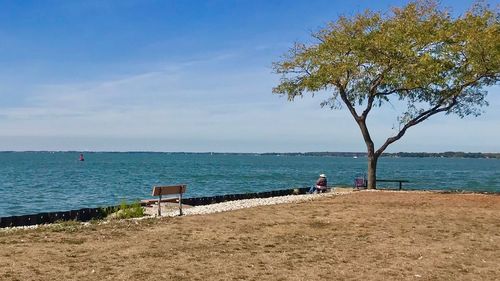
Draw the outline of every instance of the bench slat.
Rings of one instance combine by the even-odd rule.
[[[143,199],[145,200],[141,200],[140,203],[142,205],[152,205],[158,203],[158,199]],[[178,197],[171,197],[173,198],[169,198],[161,199],[161,201],[159,202],[164,203],[171,202],[176,203],[180,200],[179,199]]]
[[[407,183],[410,181],[406,180],[392,180],[380,179],[376,179],[376,181],[383,182],[402,182]]]
[[[173,186],[154,186],[153,189],[152,196],[156,196],[174,194],[181,194],[186,192],[186,185],[175,185]]]

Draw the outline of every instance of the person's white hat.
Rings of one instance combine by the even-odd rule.
[[[320,177],[326,178],[326,175],[324,174],[320,174]]]

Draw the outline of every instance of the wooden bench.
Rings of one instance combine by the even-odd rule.
[[[158,216],[161,216],[161,202],[174,202],[179,201],[179,212],[182,216],[182,194],[186,192],[187,186],[188,185],[182,184],[181,185],[163,186],[154,186],[152,192],[152,196],[158,196],[158,199],[151,199],[141,200],[141,204],[150,205],[148,204],[158,203]],[[162,199],[162,195],[177,195],[177,197],[173,197]]]
[[[367,180],[366,178],[357,177],[354,181],[354,188],[358,189],[361,188],[366,188],[367,186]],[[395,180],[389,179],[376,179],[376,182],[394,182],[399,183],[399,190],[402,190],[402,185],[403,183],[407,183],[409,182],[408,180],[404,180],[394,179]]]
[[[402,190],[402,185],[403,183],[407,183],[409,182],[408,180],[392,179],[376,179],[377,182],[395,182],[399,183],[399,190]]]

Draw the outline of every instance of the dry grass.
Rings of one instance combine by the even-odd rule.
[[[498,280],[500,273],[500,196],[417,193],[371,192],[358,192],[349,195],[303,203],[269,206],[209,215],[120,222],[114,222],[104,225],[92,225],[75,230],[73,225],[68,230],[51,228],[0,233],[0,280],[270,280]]]

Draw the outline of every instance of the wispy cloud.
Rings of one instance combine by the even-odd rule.
[[[232,67],[220,68],[220,61],[235,59],[235,55],[222,55],[213,58],[165,65],[161,69],[106,81],[42,85],[35,86],[27,104],[23,106],[0,109],[0,124],[4,136],[82,136],[165,137],[178,136],[210,140],[223,139],[228,140],[269,138],[274,139],[292,135],[288,130],[299,122],[307,122],[308,118],[297,120],[289,115],[302,116],[311,114],[310,110],[301,110],[313,106],[319,110],[318,102],[289,104],[299,110],[298,114],[288,107],[285,100],[271,94],[271,88],[276,81],[267,68],[259,68],[242,70]],[[314,136],[316,132],[312,128],[309,135]],[[304,131],[315,126],[305,126]]]
[[[0,149],[56,149],[129,150],[249,151],[364,150],[364,145],[358,129],[346,111],[332,111],[320,108],[321,95],[299,99],[290,104],[285,98],[271,94],[271,90],[278,80],[266,67],[238,67],[239,56],[234,52],[205,58],[175,63],[155,64],[150,70],[105,80],[52,84],[38,84],[29,89],[28,99],[20,106],[5,106],[0,109]],[[498,133],[491,131],[491,126],[498,126],[498,117],[493,109],[500,106],[496,87],[490,96],[491,105],[483,119],[470,119],[436,118],[409,131],[402,142],[396,143],[390,150],[421,151],[444,147],[454,150],[453,144],[457,137],[470,138],[457,146],[472,150],[484,148],[491,151],[498,147],[495,141],[478,141],[479,145],[469,147],[463,143],[475,142],[475,138],[498,139]],[[375,109],[369,121],[375,142],[380,145],[387,137],[395,133],[391,121],[398,108]],[[476,130],[470,134],[460,131],[463,126],[472,126]],[[447,145],[440,145],[440,141],[446,141]]]

